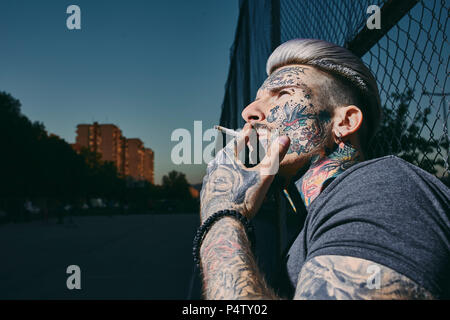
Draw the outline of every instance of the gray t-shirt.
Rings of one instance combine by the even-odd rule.
[[[315,256],[328,255],[351,256],[369,260],[388,267],[409,278],[429,291],[437,298],[450,298],[450,292],[450,190],[434,176],[411,164],[395,156],[388,156],[356,164],[347,170],[328,185],[309,207],[304,226],[288,252],[286,270],[291,286],[295,289],[300,271],[304,263]]]

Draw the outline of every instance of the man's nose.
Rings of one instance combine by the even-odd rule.
[[[243,110],[241,115],[246,122],[251,122],[249,121],[255,122],[259,122],[264,120],[265,119],[265,115],[260,103],[258,101],[254,101],[254,102],[250,104]]]

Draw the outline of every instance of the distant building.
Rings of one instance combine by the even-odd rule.
[[[111,124],[105,124],[99,125],[100,139],[100,148],[102,156],[102,161],[110,161],[115,163],[117,168],[118,172],[122,174],[121,170],[123,166],[122,165],[122,140],[121,142],[122,133],[120,129],[116,126]]]
[[[81,124],[77,126],[77,132],[76,143],[71,145],[75,151],[80,152],[82,147],[88,148],[90,151],[100,153],[102,161],[108,161],[113,162],[116,166],[119,174],[124,177],[130,177],[137,181],[141,181],[145,180],[154,183],[154,154],[152,149],[144,147],[144,143],[139,138],[128,139],[122,136],[120,128],[113,124],[99,124],[95,122],[92,124]]]
[[[121,156],[121,166],[119,169],[119,173],[123,176],[130,176],[129,166],[128,145],[128,139],[122,136],[121,139],[121,151],[122,149]]]
[[[148,181],[154,184],[154,155],[153,150],[149,148],[145,148],[144,151],[144,180]]]
[[[144,144],[140,139],[136,138],[127,139],[127,143],[128,145],[126,150],[128,158],[128,162],[129,176],[133,177],[136,180],[144,180]]]
[[[99,125],[96,121],[93,125],[87,124],[81,124],[77,126],[77,132],[76,142],[80,147],[84,147],[89,149],[90,151],[95,152],[102,153],[100,148],[101,144],[101,138]]]

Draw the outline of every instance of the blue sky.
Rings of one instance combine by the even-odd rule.
[[[173,165],[170,159],[170,151],[176,143],[170,141],[171,132],[178,127],[193,131],[194,120],[202,120],[204,130],[218,123],[228,70],[230,48],[232,44],[238,16],[238,1],[226,0],[102,1],[31,1],[7,0],[0,3],[0,90],[10,93],[22,102],[22,112],[33,121],[43,122],[49,132],[59,135],[69,142],[74,142],[76,125],[80,123],[100,122],[117,124],[128,138],[139,137],[149,147],[155,151],[155,182],[160,183],[162,176],[172,169],[185,172],[191,184],[200,182],[206,165]],[[81,30],[70,31],[66,27],[66,7],[76,3],[81,9]]]

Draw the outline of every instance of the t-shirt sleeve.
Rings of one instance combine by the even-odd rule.
[[[306,231],[307,251],[306,260],[323,255],[339,255],[356,257],[372,261],[390,268],[418,283],[437,297],[448,296],[450,264],[449,190],[438,179],[398,158],[390,157],[366,167],[360,167],[350,174],[332,182],[311,205],[309,214],[310,218]]]

